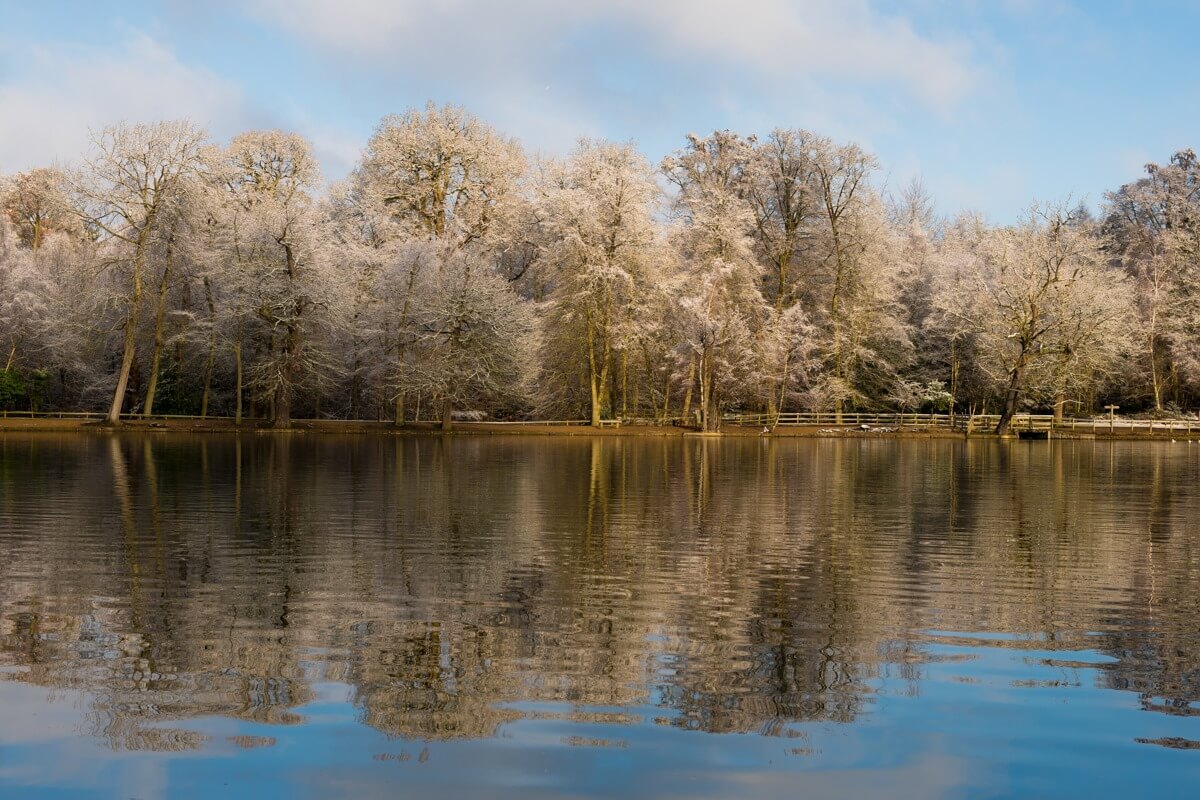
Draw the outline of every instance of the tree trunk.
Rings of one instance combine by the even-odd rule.
[[[242,349],[242,345],[239,332],[239,338],[235,344],[234,349],[236,370],[235,389],[235,424],[240,426],[243,416],[243,379],[244,373]]]
[[[682,409],[683,424],[690,424],[691,416],[690,418],[692,399],[695,383],[696,362],[694,355],[689,364],[689,371],[687,381],[687,388],[685,392]]]
[[[452,430],[453,420],[452,416],[453,406],[452,400],[448,397],[443,399],[441,426],[441,431],[448,431]]]
[[[628,355],[627,351],[623,350],[621,356],[620,394],[621,400],[621,412],[620,416],[624,418],[628,416]]]
[[[397,427],[403,425],[405,421],[405,411],[406,393],[403,387],[404,381],[404,371],[405,347],[402,341],[397,346],[396,360],[397,368],[397,381],[399,386],[395,400],[394,417],[394,423]]]
[[[123,354],[118,378],[109,412],[105,418],[108,425],[119,425],[126,391],[136,352],[137,329],[140,318],[140,305],[142,297],[142,269],[145,256],[146,240],[148,233],[149,221],[147,221],[135,244],[134,266],[132,280],[133,282],[129,310],[125,322],[124,345]]]
[[[596,353],[596,338],[597,332],[593,320],[589,318],[587,322],[588,357],[591,411],[590,423],[594,427],[600,426],[608,390],[610,352],[606,342],[600,353]]]
[[[290,387],[282,383],[276,390],[273,397],[272,422],[272,427],[278,429],[285,429],[290,427],[291,417],[291,394]]]
[[[282,375],[274,396],[275,400],[272,418],[272,426],[277,429],[290,427],[292,398],[300,369],[300,360],[302,344],[300,321],[304,311],[304,302],[300,299],[296,299],[283,338],[280,370]],[[294,284],[297,279],[298,263],[293,246],[285,240],[282,244],[284,251],[288,277]]]
[[[589,378],[590,390],[590,425],[593,427],[600,427],[601,418],[600,413],[600,405],[599,394],[594,377]]]
[[[670,371],[666,369],[666,375],[664,379],[663,394],[663,403],[662,418],[665,419],[670,416],[671,392],[671,382]]]
[[[362,367],[358,344],[358,336],[352,337],[353,347],[352,374],[350,392],[350,419],[357,419],[361,418],[361,406],[362,386],[361,371]]]
[[[951,374],[950,385],[950,393],[951,397],[949,409],[949,416],[952,429],[955,422],[955,415],[958,390],[959,362],[958,362],[956,338],[951,338],[950,363]]]
[[[215,363],[216,345],[216,321],[215,306],[210,279],[206,276],[204,280],[206,303],[208,309],[210,328],[201,406],[201,418],[206,418],[210,401],[212,377]]]
[[[156,301],[154,338],[150,372],[143,411],[144,415],[149,416],[153,414],[153,410],[161,365],[161,360],[164,337],[164,323],[166,302],[173,260],[171,245],[168,244],[165,264],[161,278]]]
[[[714,382],[712,356],[706,353],[701,357],[700,374],[700,399],[701,427],[704,432],[715,432],[719,426],[719,419],[716,413],[716,403],[713,393]]]
[[[1163,389],[1162,382],[1162,377],[1160,373],[1160,366],[1155,339],[1157,337],[1151,336],[1150,347],[1150,360],[1154,408],[1157,413],[1163,411],[1162,400]]]
[[[1023,364],[1019,364],[1011,371],[1009,387],[1006,392],[1003,409],[995,431],[996,435],[1004,435],[1008,433],[1011,425],[1011,421],[1016,412],[1020,396],[1023,373]]]

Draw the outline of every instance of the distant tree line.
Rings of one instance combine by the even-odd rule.
[[[1067,203],[1033,205],[1016,225],[993,226],[974,213],[941,220],[920,183],[887,193],[876,183],[877,161],[862,149],[803,130],[779,129],[762,139],[726,131],[690,137],[656,168],[633,145],[583,139],[566,158],[535,158],[461,108],[431,106],[382,119],[351,176],[327,188],[306,140],[277,130],[243,133],[222,147],[187,121],[116,125],[100,132],[78,164],[0,177],[0,408],[105,410],[114,424],[126,412],[257,417],[287,427],[294,416],[451,422],[463,411],[498,418],[683,419],[713,431],[730,410],[951,410],[1002,413],[1001,428],[1021,409],[1088,414],[1106,403],[1164,413],[1192,406],[1200,387],[1200,163],[1188,150],[1107,195],[1100,217]]]

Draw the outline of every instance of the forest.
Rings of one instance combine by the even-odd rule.
[[[565,158],[534,155],[461,108],[431,105],[382,119],[347,179],[326,183],[307,140],[286,131],[253,131],[219,144],[188,120],[116,125],[94,133],[90,149],[75,162],[0,177],[0,409],[104,411],[112,425],[124,414],[220,416],[286,428],[297,417],[439,422],[448,429],[458,419],[618,419],[716,428],[731,411],[885,410],[999,413],[1002,433],[1015,413],[1032,409],[1070,417],[1092,415],[1107,404],[1163,416],[1187,412],[1200,394],[1200,161],[1186,149],[1105,195],[1097,212],[1072,202],[1033,203],[1016,224],[994,225],[971,211],[942,218],[921,182],[888,188],[875,158],[860,147],[796,128],[754,137],[729,131],[683,137],[679,149],[655,166],[633,144],[581,139]]]

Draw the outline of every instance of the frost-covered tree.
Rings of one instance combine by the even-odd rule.
[[[1119,298],[1126,297],[1119,274],[1107,267],[1100,243],[1076,212],[1061,206],[1034,206],[1019,225],[990,231],[979,245],[969,290],[971,300],[955,311],[977,336],[982,366],[999,385],[1003,401],[996,433],[1005,434],[1023,399],[1038,392],[1051,394],[1060,407],[1068,390],[1079,381],[1077,369],[1082,366],[1089,375],[1115,357],[1113,340],[1128,319]]]
[[[695,419],[710,431],[730,409],[977,408],[1002,406],[1006,422],[1021,406],[1066,412],[1111,397],[1127,407],[1185,405],[1200,395],[1200,161],[1187,149],[1108,196],[1100,226],[1075,209],[1041,206],[1017,226],[994,228],[969,213],[943,222],[919,182],[885,200],[872,183],[877,162],[859,147],[800,129],[778,129],[761,138],[725,131],[694,137],[654,171],[634,146],[584,140],[567,158],[526,161],[519,145],[460,108],[430,105],[382,119],[351,176],[330,188],[323,186],[307,142],[283,131],[245,133],[220,149],[188,122],[117,125],[98,134],[84,162],[69,170],[39,169],[0,178],[0,365],[14,402],[106,409],[115,422],[128,401],[134,411],[244,412],[243,401],[281,426],[301,412],[405,422],[422,408],[541,414]],[[524,381],[532,351],[538,379]]]
[[[357,173],[363,202],[376,205],[386,219],[398,227],[400,236],[437,238],[460,246],[479,242],[487,236],[507,198],[514,192],[526,165],[520,147],[462,109],[452,106],[437,107],[431,103],[423,111],[413,110],[383,119],[371,138]]]
[[[41,315],[36,308],[37,301],[33,289],[34,275],[28,254],[21,246],[13,226],[7,219],[0,218],[0,355],[4,374],[12,371],[18,363],[19,357],[28,346],[38,319]]]
[[[838,145],[826,139],[817,139],[812,143],[823,238],[817,270],[822,283],[823,350],[824,373],[813,403],[830,406],[838,414],[849,404],[859,404],[871,397],[886,396],[897,378],[899,369],[909,356],[910,345],[899,302],[900,242],[887,219],[885,207],[869,185],[869,176],[877,167],[876,159],[854,144]]]
[[[1111,249],[1133,281],[1139,324],[1141,353],[1155,410],[1161,411],[1171,382],[1200,383],[1200,296],[1196,291],[1200,284],[1200,162],[1192,150],[1178,151],[1166,165],[1147,164],[1145,176],[1107,195],[1105,228],[1111,238]]]
[[[123,352],[112,401],[106,419],[110,425],[118,425],[135,356],[148,259],[156,235],[160,230],[164,212],[184,183],[203,168],[204,132],[187,121],[173,121],[153,124],[121,124],[105,129],[93,139],[92,150],[70,178],[69,189],[75,212],[102,237],[122,246],[121,262],[127,267],[128,283],[119,296],[124,309],[124,333]]]
[[[0,208],[15,228],[16,234],[24,245],[33,251],[37,251],[50,233],[61,232],[80,235],[82,231],[78,217],[71,213],[65,191],[66,177],[61,170],[53,168],[36,168],[16,175],[0,186]]]
[[[325,225],[313,196],[321,178],[309,144],[300,136],[273,131],[239,134],[225,151],[222,176],[229,193],[228,222],[232,230],[236,269],[227,276],[238,304],[251,313],[254,352],[247,371],[247,382],[259,398],[268,403],[272,427],[289,427],[295,398],[300,388],[320,385],[337,370],[321,335],[328,327],[337,323],[344,308],[346,285],[336,274],[328,252]]]
[[[681,222],[674,239],[681,257],[682,271],[677,287],[678,309],[676,320],[681,336],[683,360],[687,364],[689,393],[694,382],[698,396],[698,419],[704,432],[719,429],[722,406],[740,399],[746,388],[762,386],[762,354],[755,351],[769,308],[757,286],[758,267],[753,248],[754,216],[744,196],[751,153],[748,141],[726,131],[706,137],[690,136],[688,146],[663,161],[663,171],[678,188],[677,207]]]
[[[583,140],[565,162],[547,166],[535,203],[544,228],[544,243],[539,260],[553,287],[547,308],[547,356],[544,369],[560,383],[569,382],[580,365],[586,383],[591,424],[596,425],[613,413],[611,382],[619,359],[628,357],[640,302],[652,277],[660,248],[654,218],[660,194],[652,168],[631,145]]]
[[[454,407],[477,402],[518,401],[524,399],[531,373],[535,346],[533,317],[528,306],[491,267],[486,257],[470,250],[448,251],[439,262],[415,273],[418,282],[413,317],[415,354],[406,383],[440,402],[442,430],[451,429]]]
[[[752,151],[748,156],[744,194],[753,212],[756,249],[765,265],[766,288],[775,308],[781,311],[797,303],[809,287],[803,285],[806,258],[815,236],[814,227],[819,223],[821,194],[816,160],[825,142],[806,130],[775,129],[765,141],[746,140]]]
[[[407,383],[411,372],[415,294],[419,275],[435,252],[439,259],[446,248],[469,248],[496,261],[502,259],[508,222],[524,199],[518,193],[526,162],[519,146],[459,107],[428,105],[384,118],[369,141],[362,160],[336,201],[335,230],[349,260],[357,265],[352,317],[360,323],[351,333],[352,387],[369,384],[377,395],[390,401],[396,424],[404,422],[408,402],[415,392]],[[421,242],[436,242],[427,249]]]

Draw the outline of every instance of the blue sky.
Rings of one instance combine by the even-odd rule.
[[[329,180],[345,175],[380,117],[431,101],[458,103],[531,148],[549,154],[566,152],[580,135],[635,141],[654,162],[683,144],[685,134],[724,128],[762,134],[777,126],[801,127],[866,146],[882,163],[879,181],[898,188],[919,174],[945,213],[975,208],[999,223],[1012,220],[1033,200],[1084,199],[1096,206],[1106,191],[1138,176],[1143,164],[1200,144],[1200,55],[1192,37],[1200,25],[1200,3],[1081,0],[529,0],[229,0],[94,3],[0,1],[0,173],[78,157],[93,130],[113,122],[189,116],[220,138],[258,126],[296,130],[312,140]]]

